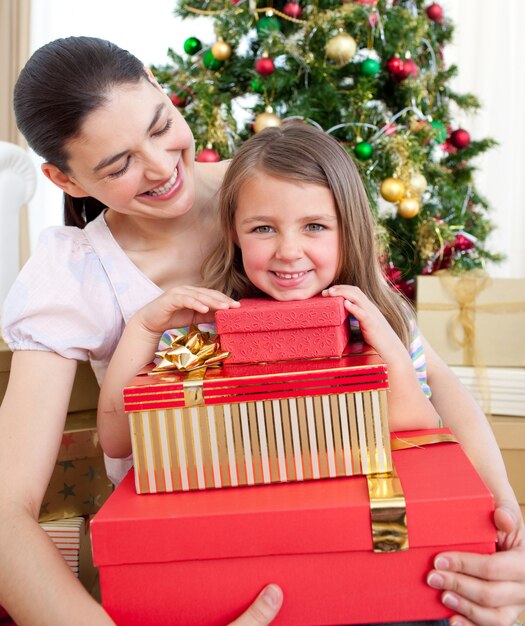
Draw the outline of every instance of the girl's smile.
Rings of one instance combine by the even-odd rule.
[[[265,173],[258,173],[244,183],[239,191],[235,214],[235,227],[237,242],[242,252],[243,264],[247,277],[259,289],[277,300],[300,300],[314,296],[332,283],[336,277],[339,266],[339,229],[335,204],[331,191],[326,187],[278,177]]]

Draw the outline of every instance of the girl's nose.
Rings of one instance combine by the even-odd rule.
[[[292,236],[280,237],[279,240],[276,252],[276,257],[281,260],[287,260],[285,261],[295,260],[303,256],[303,250],[297,237]]]

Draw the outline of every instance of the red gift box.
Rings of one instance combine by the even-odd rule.
[[[136,495],[130,473],[94,518],[91,528],[94,560],[99,572],[103,604],[116,623],[141,626],[164,624],[223,626],[241,613],[267,582],[276,582],[284,591],[284,605],[274,624],[306,626],[447,618],[451,613],[440,603],[440,593],[424,583],[436,553],[449,548],[490,554],[495,548],[496,533],[492,520],[493,502],[490,494],[458,444],[443,443],[393,452],[394,461],[405,492],[410,547],[406,552],[373,553],[367,481],[365,477],[173,494]],[[443,431],[423,431],[402,434],[404,439],[409,435]]]
[[[230,352],[229,363],[247,363],[342,356],[350,336],[350,327],[343,297],[327,297],[317,296],[307,300],[280,302],[268,298],[250,299],[242,299],[240,308],[217,311],[215,317],[217,332],[220,337],[221,349]]]
[[[391,469],[386,393],[388,382],[386,367],[378,355],[369,348],[363,352],[339,358],[254,364],[226,364],[220,368],[207,368],[204,379],[201,373],[164,373],[160,375],[136,377],[124,391],[125,408],[130,418],[137,493],[152,493],[282,482],[385,472]]]

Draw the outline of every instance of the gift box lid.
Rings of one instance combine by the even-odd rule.
[[[215,316],[216,328],[219,335],[238,332],[263,332],[287,329],[312,328],[341,325],[349,315],[344,306],[344,298],[340,296],[332,297],[315,296],[307,300],[297,301],[278,301],[268,298],[240,299],[240,308],[234,308],[216,311]]]
[[[386,366],[377,353],[367,346],[362,352],[334,358],[251,364],[225,364],[221,366],[208,368],[202,385],[204,404],[221,404],[274,399],[279,398],[359,392],[388,388],[388,379]],[[134,378],[124,390],[124,404],[127,412],[180,407],[185,406],[185,387],[191,383],[191,373],[183,373],[175,371],[148,376],[147,372]]]
[[[276,555],[372,550],[369,500],[366,477],[330,479],[304,483],[282,484],[193,492],[141,495],[135,493],[133,476],[130,472],[93,519],[91,526],[95,566]],[[459,445],[455,443],[441,443],[393,452],[394,461],[405,492],[410,548],[425,546],[448,546],[456,544],[495,543],[496,533],[492,521],[493,504],[492,497]],[[438,429],[402,433],[404,439],[413,434],[450,432]]]

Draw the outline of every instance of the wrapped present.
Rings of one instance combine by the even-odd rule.
[[[525,508],[525,475],[524,471],[525,463],[525,411],[521,416],[495,415],[491,415],[491,425],[500,448],[511,485],[521,506]]]
[[[113,486],[106,474],[103,455],[96,430],[96,411],[87,411],[68,414],[56,465],[42,503],[39,521],[44,522],[90,514],[96,512],[113,490]]]
[[[97,408],[99,391],[99,386],[89,363],[85,362],[79,362],[73,387],[68,410],[71,412],[84,411]],[[12,355],[11,351],[0,337],[0,403],[2,400],[7,386],[11,364]]]
[[[240,614],[266,583],[275,582],[284,590],[285,602],[274,624],[299,625],[354,624],[447,618],[451,613],[440,601],[440,592],[432,589],[424,582],[437,552],[452,549],[489,553],[495,549],[496,532],[492,521],[493,499],[457,442],[421,445],[441,438],[447,431],[436,430],[403,433],[398,443],[409,448],[393,451],[394,463],[405,492],[409,550],[380,555],[372,550],[370,479],[360,476],[330,480],[173,494],[155,494],[145,497],[135,494],[132,473],[127,476],[92,521],[93,560],[99,571],[103,605],[116,623],[141,626],[174,623],[195,626],[224,625]],[[399,528],[394,522],[386,530],[394,536]]]
[[[241,307],[216,311],[215,318],[222,349],[230,353],[229,363],[246,363],[341,356],[349,340],[350,328],[343,297],[326,297],[318,296],[307,300],[282,302],[268,298],[250,299],[241,299]]]
[[[390,471],[391,465],[386,400],[388,379],[385,365],[374,351],[366,350],[340,358],[257,364],[225,364],[221,367],[200,368],[189,372],[167,372],[154,376],[138,375],[124,391],[124,404],[130,420],[137,493],[146,493],[178,491],[314,479]]]
[[[492,279],[482,272],[472,271],[460,276],[453,276],[446,272],[417,278],[417,314],[418,324],[423,334],[441,357],[450,365],[508,367],[525,367],[525,279]]]

